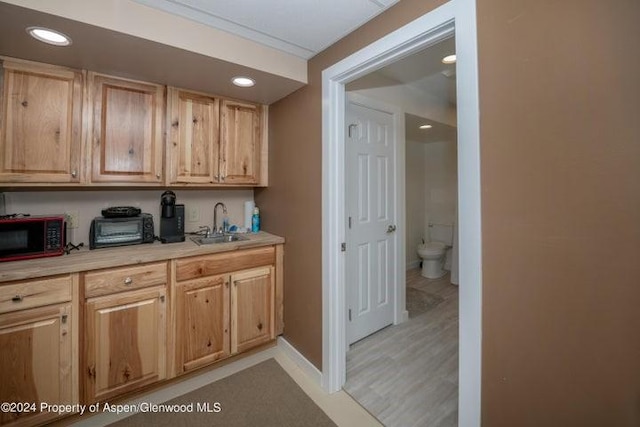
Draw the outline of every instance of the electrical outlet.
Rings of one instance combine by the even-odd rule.
[[[187,210],[187,221],[190,222],[197,222],[200,220],[200,216],[199,211],[196,207],[188,207]]]
[[[66,224],[68,229],[74,229],[78,228],[79,224],[79,215],[78,211],[67,211],[66,213],[65,211],[66,220]]]

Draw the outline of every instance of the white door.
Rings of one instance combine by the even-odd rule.
[[[346,110],[346,151],[345,155],[346,207],[346,252],[347,324],[347,345],[357,341],[394,322],[394,300],[397,239],[396,235],[394,166],[395,158],[394,120],[392,114],[371,108],[349,101]]]

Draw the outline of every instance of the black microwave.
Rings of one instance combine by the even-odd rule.
[[[109,218],[101,217],[97,217],[92,220],[89,239],[90,243],[90,249],[118,246],[131,245],[146,243],[153,243],[155,239],[154,234],[154,230],[153,215],[146,213],[142,213],[137,216],[127,217],[113,217]]]
[[[0,261],[9,261],[63,255],[66,241],[65,215],[51,215],[49,216],[33,216],[14,218],[6,218],[0,219]]]

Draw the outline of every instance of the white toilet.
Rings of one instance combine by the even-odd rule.
[[[417,252],[422,260],[422,268],[421,275],[426,278],[435,279],[442,277],[447,273],[445,266],[447,259],[447,252],[452,246],[453,237],[452,233],[453,229],[453,224],[435,224],[429,223],[429,234],[431,237],[431,241],[418,245]]]

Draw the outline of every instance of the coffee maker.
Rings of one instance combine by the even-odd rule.
[[[160,242],[165,243],[181,242],[185,241],[184,226],[185,212],[183,204],[176,204],[176,196],[174,192],[170,191],[165,191],[161,196],[161,210],[160,233]]]

